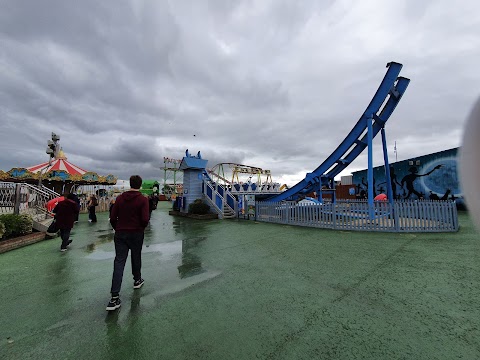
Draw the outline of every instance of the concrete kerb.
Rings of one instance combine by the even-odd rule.
[[[22,236],[1,241],[0,242],[0,254],[8,251],[13,250],[47,239],[46,232],[32,232],[32,233]]]

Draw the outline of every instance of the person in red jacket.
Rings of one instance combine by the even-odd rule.
[[[111,299],[108,304],[106,310],[109,311],[118,309],[121,305],[119,294],[121,287],[125,265],[128,255],[129,249],[131,252],[131,265],[134,284],[134,289],[139,289],[145,283],[141,276],[141,254],[144,237],[144,230],[149,222],[149,206],[148,199],[139,190],[142,184],[142,178],[138,175],[132,175],[130,178],[130,190],[118,196],[112,209],[110,218],[110,222],[115,232],[114,238],[115,248],[115,256],[111,290]]]
[[[78,216],[79,210],[78,206],[74,199],[74,195],[72,193],[64,194],[64,200],[59,202],[53,210],[55,214],[56,227],[60,230],[60,234],[62,241],[60,250],[63,252],[67,250],[67,246],[73,241],[69,239],[69,237],[75,221]]]

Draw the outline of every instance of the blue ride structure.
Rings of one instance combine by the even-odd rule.
[[[374,96],[366,109],[351,131],[334,151],[312,173],[307,173],[304,179],[286,191],[268,198],[264,201],[275,202],[287,200],[294,200],[303,195],[316,191],[320,199],[323,186],[334,190],[334,178],[342,171],[368,147],[368,199],[373,205],[373,187],[372,140],[381,131],[384,157],[385,169],[389,169],[386,144],[385,125],[408,87],[410,79],[399,76],[403,64],[391,62],[386,65],[388,69]],[[387,190],[388,201],[393,201],[389,171],[386,171],[386,181],[390,186]]]

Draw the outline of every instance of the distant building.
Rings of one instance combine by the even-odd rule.
[[[390,169],[392,188],[395,198],[400,199],[416,199],[420,198],[429,199],[456,199],[458,204],[463,206],[463,196],[459,181],[457,155],[460,148],[455,148],[446,150],[401,161],[390,164]],[[367,175],[367,169],[352,173],[357,197],[361,197],[366,196],[368,190]],[[373,168],[374,186],[374,196],[383,193],[387,194],[384,165]]]

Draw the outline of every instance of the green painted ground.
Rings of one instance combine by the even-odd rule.
[[[59,253],[60,239],[53,239],[0,255],[0,359],[331,359],[480,359],[480,240],[467,215],[460,214],[460,233],[434,234],[381,234],[331,231],[242,221],[194,220],[168,216],[168,203],[160,203],[159,209],[153,213],[151,227],[147,230],[143,259],[144,288],[134,291],[129,264],[126,269],[121,296],[124,305],[114,314],[106,313],[113,262],[113,234],[109,227],[106,214],[98,213],[99,223],[89,224],[85,215],[74,229],[72,249],[65,253]]]

